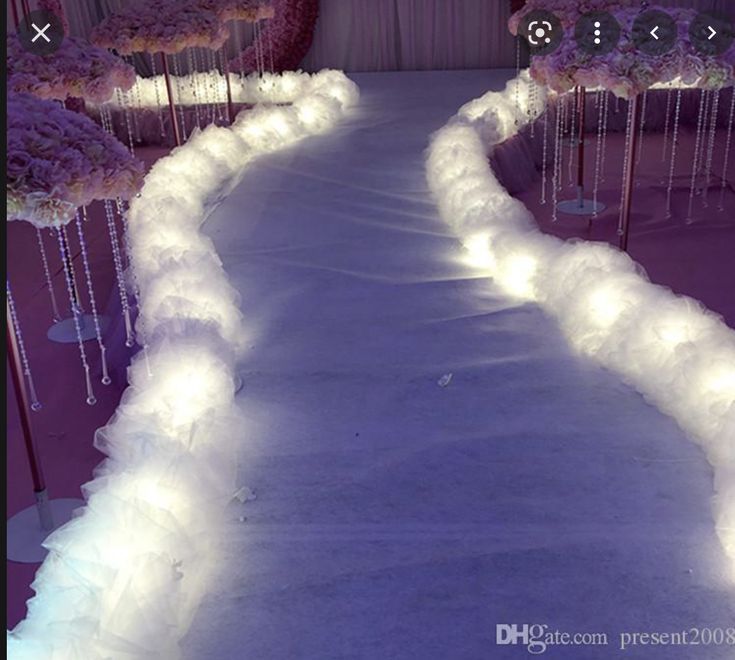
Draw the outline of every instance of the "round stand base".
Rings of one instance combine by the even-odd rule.
[[[240,374],[236,374],[235,377],[235,394],[237,394],[242,390],[244,386],[244,382]]]
[[[7,560],[22,563],[39,563],[43,561],[48,551],[41,544],[53,530],[42,530],[37,505],[32,505],[12,516],[7,522]],[[85,504],[84,500],[73,498],[60,498],[47,501],[53,516],[54,530],[69,521],[74,510]]]
[[[598,214],[605,209],[605,205],[598,201],[596,205],[593,200],[586,199],[582,199],[581,202],[577,199],[563,200],[557,204],[557,210],[562,213],[572,215],[577,215],[581,216]]]
[[[49,340],[59,343],[76,343],[78,340],[73,316],[69,317],[53,324],[46,333]],[[79,317],[81,328],[82,341],[88,341],[96,338],[96,334],[93,316],[84,314]],[[98,316],[100,327],[103,333],[108,323],[108,318],[103,316]]]

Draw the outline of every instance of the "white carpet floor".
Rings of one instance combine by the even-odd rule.
[[[496,645],[496,623],[547,624],[550,630],[608,633],[607,647],[549,647],[544,658],[732,658],[734,646],[645,646],[618,651],[621,632],[664,632],[735,626],[735,591],[730,570],[713,530],[711,472],[699,449],[668,419],[610,374],[571,353],[556,328],[536,307],[511,304],[462,259],[462,250],[439,219],[425,181],[423,154],[429,138],[462,104],[491,88],[501,88],[512,71],[354,75],[363,95],[357,111],[335,131],[259,161],[209,219],[207,225],[233,282],[242,293],[242,307],[252,337],[239,400],[248,422],[242,430],[241,483],[255,490],[257,500],[232,504],[220,569],[183,645],[187,660],[467,659],[528,657],[525,648]]]

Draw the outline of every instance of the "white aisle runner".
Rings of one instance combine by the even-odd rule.
[[[467,659],[529,657],[525,648],[496,645],[496,623],[547,623],[551,630],[608,633],[608,648],[548,648],[544,658],[732,658],[733,647],[645,647],[619,652],[620,632],[673,632],[696,627],[723,628],[735,622],[732,582],[710,518],[711,474],[700,452],[672,423],[607,372],[571,355],[555,326],[536,307],[512,305],[495,293],[492,284],[463,263],[461,250],[439,219],[425,182],[423,156],[429,138],[462,104],[490,88],[502,88],[509,71],[355,75],[363,93],[360,107],[337,131],[260,161],[208,220],[208,229],[237,288],[252,338],[239,399],[248,421],[243,429],[241,483],[257,492],[257,500],[231,506],[231,525],[222,541],[222,566],[183,646],[188,660]],[[446,373],[453,376],[445,387],[437,383]]]

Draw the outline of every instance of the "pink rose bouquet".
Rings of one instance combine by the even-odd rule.
[[[66,37],[57,51],[51,57],[44,57],[27,51],[21,46],[17,35],[7,35],[7,51],[6,66],[8,78],[7,86],[10,91],[30,93],[43,99],[64,100],[69,97],[77,97],[97,103],[104,103],[110,99],[116,86],[126,91],[134,85],[136,77],[135,69],[106,50],[93,46],[76,37]]]
[[[99,47],[113,49],[123,55],[141,52],[175,54],[189,47],[201,47],[218,50],[231,36],[223,18],[233,12],[235,7],[244,6],[249,12],[259,5],[252,2],[216,2],[212,0],[148,0],[124,8],[108,17],[94,28],[90,40]]]
[[[142,186],[144,172],[142,163],[135,159],[122,144],[86,116],[67,110],[55,102],[39,99],[29,94],[10,92],[7,101],[7,157],[6,180],[8,220],[24,219],[39,227],[58,226],[68,223],[73,217],[77,207],[88,204],[95,199],[119,198],[128,199],[136,194]]]

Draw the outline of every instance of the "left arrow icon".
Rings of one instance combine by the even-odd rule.
[[[655,33],[659,30],[659,26],[657,25],[650,31],[651,37],[652,35],[654,39],[659,40],[659,36]]]

